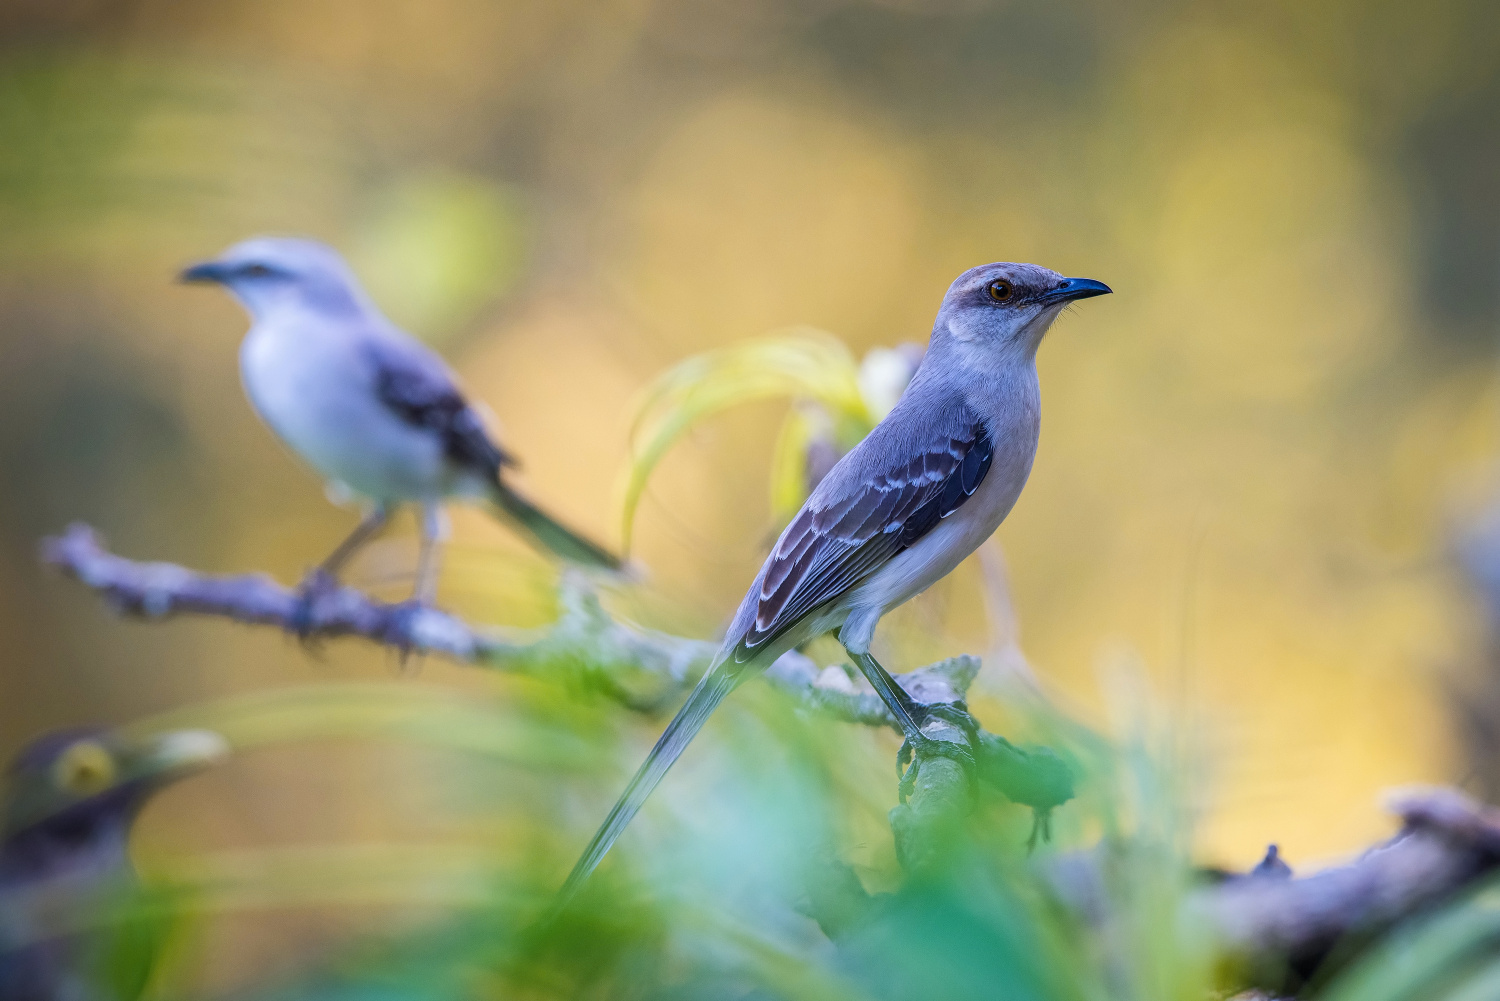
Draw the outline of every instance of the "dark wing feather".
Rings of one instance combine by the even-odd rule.
[[[414,426],[430,430],[441,437],[446,456],[461,468],[478,470],[493,478],[498,476],[501,467],[515,464],[515,460],[492,440],[479,416],[462,396],[441,360],[420,345],[382,340],[371,343],[369,349],[376,371],[376,390],[381,399],[395,414]]]
[[[978,488],[992,464],[993,446],[982,420],[967,413],[913,454],[906,447],[897,450],[911,458],[894,468],[861,470],[855,453],[845,458],[851,477],[831,473],[778,540],[761,577],[752,617],[734,652],[735,661],[743,662],[814,610],[839,596],[931,530],[939,521],[959,508]],[[861,448],[877,446],[868,440]]]

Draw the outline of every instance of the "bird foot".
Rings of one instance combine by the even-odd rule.
[[[436,607],[431,602],[420,598],[413,598],[391,607],[390,616],[385,632],[387,644],[398,653],[398,665],[402,673],[414,673],[421,663],[426,649],[415,638],[416,617]]]
[[[899,802],[904,803],[914,790],[923,758],[935,756],[945,757],[958,762],[972,781],[976,773],[976,747],[979,729],[977,723],[969,713],[965,704],[961,702],[920,705],[916,722],[924,731],[929,721],[939,720],[959,730],[964,738],[963,742],[923,735],[915,741],[909,735],[898,752],[897,762]]]
[[[338,590],[340,586],[336,578],[319,566],[308,572],[299,583],[296,589],[296,600],[289,619],[289,628],[297,637],[304,647],[314,647],[318,638],[316,624],[316,607],[319,601]]]

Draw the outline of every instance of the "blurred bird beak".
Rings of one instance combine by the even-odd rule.
[[[175,779],[187,773],[216,764],[227,758],[231,750],[229,742],[220,734],[207,730],[182,730],[163,734],[149,741],[144,748],[140,768],[143,777],[161,780]]]
[[[1057,287],[1041,295],[1040,299],[1046,303],[1064,303],[1112,293],[1112,289],[1103,283],[1095,280],[1083,278],[1067,278]]]
[[[220,262],[211,260],[188,267],[179,274],[179,281],[186,283],[221,283],[226,280],[228,273],[228,267]]]

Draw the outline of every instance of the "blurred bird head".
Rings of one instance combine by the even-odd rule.
[[[352,271],[336,250],[314,240],[283,237],[256,237],[233,245],[216,258],[188,267],[179,276],[186,283],[217,283],[226,287],[257,320],[277,311],[304,310],[325,313],[364,312],[373,308]]]
[[[1029,359],[1035,352],[1050,325],[1065,306],[1080,299],[1112,293],[1111,289],[1101,282],[1083,278],[1070,278],[1036,265],[1020,263],[993,263],[970,269],[953,282],[944,299],[934,331],[935,344],[945,333],[960,345],[961,354],[976,360],[996,355],[1010,356],[1018,352]]]
[[[0,800],[0,882],[45,876],[49,870],[69,865],[72,858],[106,848],[123,850],[132,820],[152,795],[168,784],[226,757],[230,746],[219,734],[204,730],[182,730],[134,740],[109,731],[77,730],[51,734],[34,741],[15,758],[4,778],[3,796]]]

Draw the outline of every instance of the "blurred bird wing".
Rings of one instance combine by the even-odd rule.
[[[816,609],[839,597],[930,531],[940,520],[957,510],[978,488],[990,468],[993,445],[981,418],[961,403],[932,415],[905,413],[904,419],[886,420],[833,468],[782,534],[740,613],[744,628],[734,647],[734,660],[743,662]]]
[[[413,426],[430,430],[443,438],[445,454],[462,468],[478,469],[493,478],[502,466],[515,465],[515,460],[494,442],[479,415],[463,396],[447,366],[437,354],[418,342],[401,335],[370,338],[364,343],[367,356],[374,367],[376,391],[380,398],[393,413]]]

